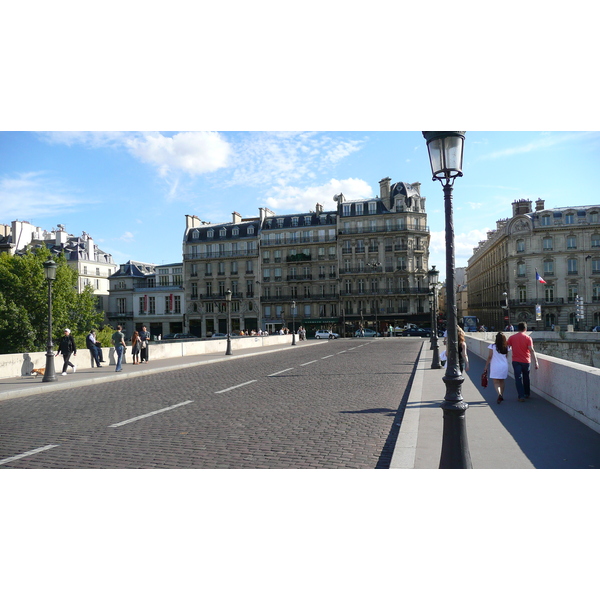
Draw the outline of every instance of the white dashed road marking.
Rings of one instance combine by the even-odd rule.
[[[288,371],[293,370],[293,368],[288,368],[281,371],[268,375],[268,377],[272,377]]]
[[[194,401],[187,401],[182,403],[181,403],[155,411],[146,414],[115,424],[108,426],[114,428],[134,422],[154,415],[180,407],[193,402]]]
[[[26,452],[15,456],[0,460],[0,465],[33,455],[37,453],[45,451],[59,446],[57,445],[48,445],[43,447]]]
[[[226,389],[215,392],[215,394],[218,394],[226,392],[255,382],[258,380],[252,380],[244,383],[233,386]]]

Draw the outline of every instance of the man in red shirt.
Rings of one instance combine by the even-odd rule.
[[[539,365],[533,346],[532,338],[524,333],[527,329],[525,322],[520,322],[517,327],[518,332],[508,338],[507,344],[512,350],[512,362],[518,397],[518,401],[523,402],[530,397],[530,374],[531,355],[532,353],[535,361],[535,368],[538,369]]]

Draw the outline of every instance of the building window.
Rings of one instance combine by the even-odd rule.
[[[522,277],[526,276],[526,267],[525,263],[518,263],[517,266],[517,275],[518,277]]]
[[[306,304],[305,306],[304,304],[304,316],[307,317],[311,317],[311,306],[310,304]]]
[[[596,274],[600,273],[600,259],[596,258],[593,258],[595,259],[592,259],[592,273]]]
[[[546,302],[553,302],[554,300],[554,287],[552,286],[546,286],[545,289],[545,298]]]
[[[208,230],[207,233],[207,238],[213,238],[214,236],[214,231],[212,230]]]
[[[526,287],[524,286],[519,286],[518,289],[518,299],[520,302],[524,302],[527,300]]]
[[[591,212],[590,215],[590,222],[593,223],[598,223],[598,213],[596,212]]]
[[[233,275],[237,275],[238,273],[238,265],[237,261],[232,261],[230,264],[230,273]]]
[[[145,312],[145,299],[144,297],[140,297],[139,300],[139,312],[140,314],[144,314]],[[123,311],[118,311],[121,312],[125,312]]]
[[[292,218],[291,222],[293,227],[297,227],[298,225],[298,217],[292,217]]]
[[[253,272],[253,261],[247,261],[246,264],[246,273],[248,274],[252,274]]]
[[[377,206],[376,202],[369,202],[368,204],[368,208],[369,214],[376,214],[377,210]]]
[[[363,215],[364,205],[363,203],[358,203],[356,204],[355,205],[355,214],[358,216]]]
[[[239,236],[239,229],[238,227],[234,227],[232,230],[232,236]]]
[[[573,275],[577,274],[578,270],[578,263],[577,259],[570,259],[567,261],[567,265],[568,269],[567,270],[569,275]]]
[[[553,238],[551,237],[547,237],[543,238],[543,250],[546,251],[552,251],[553,249]]]
[[[523,239],[519,239],[516,243],[516,251],[519,253],[525,252],[525,242]]]
[[[599,248],[600,246],[600,235],[598,234],[593,234],[591,237],[591,247],[594,248]]]
[[[567,213],[565,216],[565,224],[574,224],[575,220],[575,216],[574,213]]]
[[[550,215],[543,215],[541,218],[541,225],[544,226],[550,226],[551,224],[551,219]]]
[[[247,230],[247,234],[249,235],[253,235],[255,230],[254,227],[255,226],[248,226]]]
[[[547,260],[543,262],[544,274],[546,276],[553,276],[554,274],[554,264],[553,260]]]
[[[148,298],[149,302],[148,313],[151,314],[155,314],[156,312],[156,308],[155,297],[150,297]]]
[[[121,313],[125,313],[126,311],[126,299],[124,298],[118,298],[117,301],[118,312]]]
[[[567,249],[575,249],[577,248],[576,237],[574,236],[568,236],[567,239]]]
[[[351,206],[348,204],[344,204],[343,207],[343,216],[350,216],[351,212]]]
[[[194,230],[192,233],[192,238],[194,239],[198,239],[199,237],[199,232],[198,230]]]
[[[196,299],[198,295],[198,284],[195,282],[194,281],[191,285],[191,297],[192,299]]]

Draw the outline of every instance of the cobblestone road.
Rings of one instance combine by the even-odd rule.
[[[366,468],[388,468],[398,427],[394,423],[408,387],[422,339],[345,339],[278,352],[131,379],[4,401],[0,406],[0,468]],[[45,450],[2,464],[2,460],[41,448]]]

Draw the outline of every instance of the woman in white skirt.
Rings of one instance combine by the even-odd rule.
[[[505,336],[502,332],[498,332],[495,339],[495,343],[488,346],[489,350],[488,356],[484,371],[494,383],[494,388],[498,394],[497,403],[500,404],[503,400],[505,381],[508,375],[508,361],[507,354],[509,349],[507,345],[507,341]]]

